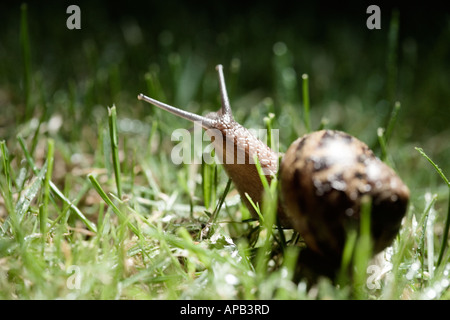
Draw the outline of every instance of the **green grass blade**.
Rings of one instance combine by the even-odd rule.
[[[444,181],[450,189],[450,182],[444,174],[441,168],[433,162],[423,150],[424,149],[420,148],[416,147],[415,150],[416,150],[431,163],[434,168]]]
[[[120,165],[118,145],[117,119],[116,107],[114,106],[108,109],[109,121],[110,142],[111,142],[112,157],[116,184],[117,190],[117,194],[120,199],[122,198],[121,176]]]
[[[206,233],[204,236],[208,238],[211,234],[213,234],[215,229],[214,226],[217,220],[219,213],[227,195],[228,194],[231,187],[232,180],[228,178],[228,181],[223,193],[218,202],[213,213],[212,214],[207,225],[204,229],[205,231],[206,229]],[[202,233],[202,239],[203,237],[203,231]]]
[[[50,181],[50,187],[53,193],[62,201],[67,205],[69,205],[70,208],[79,218],[86,226],[91,231],[96,233],[97,229],[94,223],[87,219],[84,215],[73,203],[73,202],[66,198],[64,195],[52,181]]]
[[[96,179],[93,174],[88,174],[88,177],[91,182],[91,183],[94,188],[104,201],[107,204],[111,207],[114,213],[118,216],[121,223],[126,223],[131,230],[132,230],[134,234],[141,238],[142,236],[137,227],[132,224],[124,213],[114,204],[101,187],[99,183]]]
[[[264,173],[259,160],[255,154],[254,159],[255,165],[257,169],[257,171],[260,177],[264,190],[269,190],[269,183],[267,178],[265,174]]]
[[[13,194],[12,187],[12,182],[10,173],[11,171],[9,155],[8,150],[7,150],[5,141],[1,141],[0,144],[0,148],[2,156],[2,161],[3,169],[6,180],[6,196],[7,194],[5,201],[8,201],[11,206],[13,202],[12,192]]]
[[[346,234],[346,239],[342,256],[340,270],[338,274],[337,281],[341,286],[345,286],[348,282],[348,271],[352,261],[353,254],[358,236],[358,232],[354,229],[350,229]]]
[[[443,236],[441,248],[439,254],[437,264],[437,266],[438,268],[443,260],[443,258],[447,245],[448,235],[450,227],[450,187],[449,190],[449,196],[447,212],[443,234]]]
[[[255,164],[264,188],[264,194],[261,208],[262,208],[260,216],[264,216],[260,223],[262,227],[261,231],[265,231],[264,240],[262,246],[258,249],[256,257],[255,268],[258,275],[264,278],[267,271],[267,265],[269,261],[269,254],[272,241],[275,237],[272,237],[273,233],[273,227],[276,222],[276,216],[278,200],[277,185],[277,181],[275,177],[269,182],[267,178],[264,174],[258,158],[255,155]]]
[[[20,230],[18,226],[16,208],[15,210],[14,204],[12,187],[11,178],[11,170],[9,157],[9,153],[6,147],[5,141],[0,141],[0,152],[2,156],[2,162],[3,172],[6,180],[4,183],[0,179],[0,193],[3,198],[5,207],[9,214],[8,218],[12,219],[12,228],[14,233],[20,233]],[[7,220],[1,225],[1,229],[5,234],[7,229],[2,226],[7,224]],[[16,238],[21,239],[20,234]]]
[[[231,188],[232,179],[228,179],[227,184],[221,197],[215,209],[213,214],[214,218],[213,222],[215,222],[217,219],[218,213],[219,213],[227,195],[229,192]]]
[[[355,269],[354,280],[353,279],[355,297],[358,299],[366,299],[366,293],[365,288],[367,275],[366,271],[371,257],[373,248],[371,232],[371,211],[372,199],[369,197],[363,197],[361,202],[360,225],[360,230],[358,239],[356,243],[354,255],[354,265]]]
[[[48,140],[47,163],[47,168],[45,177],[44,182],[44,195],[43,204],[40,211],[40,231],[43,236],[46,232],[47,221],[48,215],[48,204],[50,196],[50,183],[52,175],[53,170],[54,156],[54,142],[53,138]]]
[[[303,101],[303,114],[304,122],[306,129],[307,133],[311,132],[310,115],[310,108],[309,87],[309,78],[308,74],[303,74],[302,77],[302,81]]]
[[[426,252],[425,247],[425,240],[427,228],[427,225],[429,214],[433,206],[437,199],[437,195],[433,195],[431,198],[424,211],[421,218],[420,224],[418,224],[422,226],[422,230],[419,239],[416,256],[419,260],[422,268],[422,282],[424,277],[424,273],[425,261],[424,262]],[[427,195],[425,198],[428,199]]]
[[[273,149],[276,147],[276,146],[272,143],[276,141],[273,141],[272,132],[273,127],[275,118],[275,114],[273,113],[269,113],[268,116],[263,118],[266,127],[267,133],[267,146],[268,146]]]
[[[251,205],[258,215],[259,219],[261,223],[264,223],[264,217],[261,212],[259,205],[259,203],[255,203],[252,199],[248,193],[245,193],[246,198],[247,198]]]

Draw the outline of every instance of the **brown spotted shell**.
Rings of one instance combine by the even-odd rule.
[[[346,229],[353,224],[358,225],[362,196],[367,195],[372,198],[371,227],[375,252],[379,252],[389,245],[397,234],[409,200],[409,190],[393,170],[374,155],[367,145],[355,138],[343,132],[328,130],[323,130],[303,136],[292,143],[282,161],[280,172],[282,201],[285,213],[290,219],[295,230],[300,233],[311,250],[323,255],[340,257],[345,243]]]

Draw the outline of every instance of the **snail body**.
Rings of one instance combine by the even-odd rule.
[[[293,228],[301,234],[308,248],[317,254],[338,262],[343,250],[347,225],[359,221],[361,203],[364,196],[369,196],[372,200],[371,215],[371,229],[375,252],[379,252],[391,243],[398,231],[409,201],[409,190],[395,172],[375,156],[368,146],[356,138],[339,131],[323,130],[304,135],[292,143],[283,157],[280,168],[279,177],[281,186],[278,218],[282,227]],[[279,155],[254,136],[245,128],[235,121],[232,115],[225,84],[222,66],[217,65],[221,92],[222,106],[217,112],[210,113],[204,117],[181,110],[141,94],[137,98],[191,121],[198,121],[211,137],[217,154],[221,157],[226,173],[232,180],[243,201],[255,219],[259,217],[248,200],[246,194],[256,203],[261,203],[263,192],[261,180],[253,160],[256,155],[269,182],[278,173],[278,161]]]

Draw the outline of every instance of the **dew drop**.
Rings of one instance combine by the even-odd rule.
[[[411,266],[411,270],[416,271],[420,269],[420,263],[418,262],[414,262]]]
[[[426,297],[429,299],[433,299],[436,298],[436,291],[433,289],[428,289],[426,293]]]
[[[239,279],[235,276],[231,274],[227,274],[225,277],[225,280],[227,284],[233,285],[237,285],[239,283]]]

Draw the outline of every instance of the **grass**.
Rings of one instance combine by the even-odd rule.
[[[449,90],[425,85],[419,93],[408,80],[415,77],[432,78],[428,73],[416,74],[409,39],[401,41],[402,12],[393,15],[390,28],[386,24],[385,37],[360,55],[370,54],[374,62],[358,65],[361,70],[353,73],[343,57],[360,51],[345,48],[359,48],[344,26],[335,26],[329,37],[341,40],[327,48],[328,55],[307,35],[291,42],[288,31],[277,36],[284,41],[268,36],[255,42],[253,50],[246,53],[240,50],[249,41],[231,25],[218,39],[218,49],[209,48],[206,41],[198,41],[199,50],[181,37],[184,28],[161,31],[153,41],[158,50],[138,39],[144,31],[141,20],[122,20],[116,33],[104,31],[114,27],[100,16],[98,29],[86,33],[52,29],[48,36],[64,41],[68,34],[74,43],[63,42],[70,48],[62,60],[59,47],[44,44],[36,31],[37,7],[24,5],[10,10],[14,14],[2,35],[5,45],[0,46],[1,101],[0,148],[0,299],[442,299],[449,300],[450,252],[447,239],[450,218],[448,150],[439,147],[450,138],[450,132],[423,105],[440,107],[439,101]],[[371,145],[378,155],[395,168],[411,189],[411,202],[400,233],[391,247],[373,262],[367,255],[367,224],[361,221],[361,236],[349,235],[343,265],[355,268],[355,276],[351,279],[342,274],[338,286],[323,278],[311,289],[303,281],[295,283],[297,257],[303,248],[295,232],[276,228],[275,212],[277,197],[276,180],[266,187],[266,204],[257,210],[262,218],[260,223],[252,221],[220,164],[174,165],[171,160],[173,129],[190,128],[190,124],[137,101],[136,96],[141,90],[156,98],[200,114],[217,108],[219,102],[218,85],[214,65],[223,62],[232,107],[237,120],[249,127],[281,128],[279,150],[284,151],[295,138],[311,130],[328,128],[345,130]],[[449,82],[444,60],[434,59],[430,52],[429,68],[437,78]],[[441,52],[449,49],[446,33],[436,46]],[[89,12],[82,6],[83,30],[89,27]],[[39,48],[48,48],[44,58]],[[212,53],[208,60],[201,51]]]

